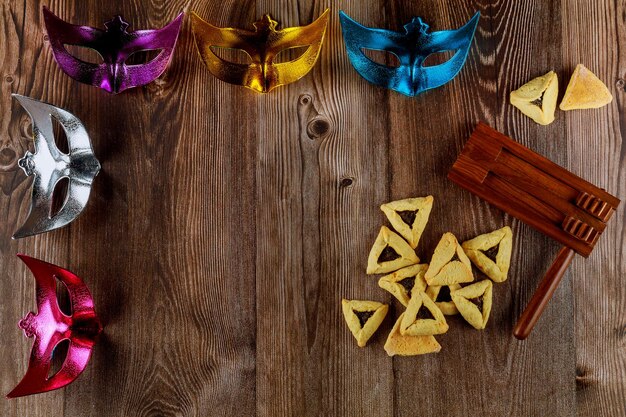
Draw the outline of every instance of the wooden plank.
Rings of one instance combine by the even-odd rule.
[[[2,239],[0,245],[2,280],[2,321],[0,329],[8,342],[0,348],[10,366],[2,367],[2,388],[4,394],[8,393],[26,372],[32,340],[25,337],[15,324],[30,311],[36,309],[34,293],[35,283],[31,273],[14,254],[19,252],[65,266],[68,261],[68,230],[62,230],[57,233],[15,241],[9,237],[25,219],[30,201],[30,182],[19,167],[13,166],[10,170],[0,173],[1,190],[0,200],[5,216],[1,226]],[[26,148],[32,148],[30,119],[20,105],[12,99],[10,94],[14,92],[56,104],[62,107],[67,104],[72,82],[66,79],[55,84],[54,90],[47,88],[49,81],[57,78],[51,57],[42,57],[47,47],[42,41],[39,3],[14,0],[2,2],[2,31],[10,47],[3,49],[2,70],[2,85],[3,139],[11,153],[11,164],[23,155]],[[0,406],[0,415],[19,416],[29,413],[36,415],[45,415],[54,409],[64,413],[64,396],[63,391],[46,396],[21,398],[14,401],[5,401]]]
[[[69,80],[51,60],[50,50],[45,47],[46,68],[53,69],[58,80],[72,86],[72,101],[60,104],[56,95],[64,92],[55,81],[50,101],[75,111],[87,126],[103,168],[95,183],[94,195],[86,212],[70,228],[40,237],[45,240],[64,232],[65,248],[70,244],[72,261],[52,259],[84,276],[96,300],[98,312],[106,323],[105,333],[88,368],[77,383],[62,391],[17,401],[17,415],[33,414],[41,404],[41,415],[147,415],[152,413],[203,416],[208,408],[225,415],[254,413],[255,327],[254,259],[241,254],[254,252],[254,222],[245,220],[252,218],[254,187],[254,120],[246,124],[231,116],[235,109],[245,112],[246,93],[239,91],[224,91],[228,86],[212,78],[197,57],[187,23],[168,72],[153,84],[115,96]],[[134,28],[161,27],[183,10],[183,2],[153,5],[144,2],[108,3],[104,8],[81,2],[73,9],[49,4],[65,20],[98,26],[115,14],[122,13]],[[222,2],[215,6],[197,4],[195,10],[218,19],[241,14],[241,2]],[[31,287],[20,300],[33,298]],[[39,16],[41,5],[33,5],[33,13]],[[41,402],[46,398],[54,399],[55,403]],[[40,39],[40,26],[33,33]],[[19,358],[28,358],[26,351]]]
[[[514,231],[513,262],[508,281],[494,286],[494,303],[488,328],[481,332],[474,331],[458,317],[449,318],[450,330],[439,338],[443,351],[429,358],[394,358],[396,416],[406,416],[418,414],[428,416],[455,415],[543,415],[566,416],[575,415],[571,360],[574,351],[571,315],[571,287],[565,282],[530,338],[524,342],[517,342],[512,335],[512,327],[552,259],[544,254],[557,252],[555,244],[448,181],[446,175],[477,122],[482,120],[517,138],[522,131],[526,138],[535,138],[534,149],[551,158],[558,156],[558,150],[543,146],[545,138],[554,136],[564,144],[563,125],[557,122],[549,127],[551,133],[536,128],[508,104],[508,92],[560,62],[560,36],[548,38],[544,34],[560,23],[559,9],[552,4],[523,1],[515,2],[432,2],[408,5],[397,1],[393,23],[397,27],[414,15],[424,16],[437,29],[459,27],[479,8],[482,16],[465,68],[451,83],[412,100],[390,95],[392,136],[390,159],[392,198],[431,194],[435,195],[435,204],[418,252],[426,261],[443,233],[452,230],[461,241],[510,223]],[[559,350],[552,347],[554,340],[559,340]],[[537,386],[552,387],[548,390],[536,390]]]
[[[569,140],[567,144],[570,171],[583,173],[588,180],[614,193],[624,201],[626,178],[624,144],[626,136],[626,119],[624,107],[624,79],[626,72],[626,51],[615,46],[626,43],[626,25],[623,18],[626,8],[623,1],[590,3],[582,1],[562,1],[563,19],[563,86],[569,81],[569,77],[578,63],[582,63],[606,83],[614,98],[612,103],[600,109],[563,112],[562,117],[566,123]],[[626,327],[623,313],[626,308],[626,292],[622,280],[626,273],[626,264],[623,260],[625,243],[624,207],[618,209],[592,254],[586,261],[575,260],[573,279],[575,287],[576,387],[578,416],[626,416],[626,370],[624,358],[624,343],[626,339]]]
[[[364,277],[365,258],[377,231],[363,226],[374,224],[378,219],[377,207],[371,204],[371,194],[384,193],[385,182],[377,182],[386,170],[386,147],[384,120],[378,107],[383,93],[370,88],[351,68],[344,53],[337,12],[342,7],[361,18],[375,16],[369,5],[344,2],[301,2],[288,6],[278,1],[257,2],[257,16],[272,10],[283,27],[306,25],[330,6],[333,11],[321,57],[313,71],[300,81],[258,98],[259,140],[257,180],[257,401],[259,416],[331,415],[335,416],[384,415],[391,406],[391,365],[382,352],[383,334],[371,342],[375,349],[359,350],[343,322],[340,305],[341,298],[375,298],[383,295]],[[346,74],[345,79],[332,74]]]
[[[8,94],[16,91],[69,109],[85,123],[103,166],[85,213],[66,229],[15,242],[0,238],[0,330],[4,336],[0,351],[7,360],[0,367],[1,392],[7,393],[24,373],[31,344],[14,325],[34,304],[34,279],[14,255],[19,251],[67,267],[86,279],[107,328],[88,367],[77,382],[64,390],[0,403],[2,416],[234,416],[429,416],[454,415],[519,416],[624,415],[623,313],[626,296],[623,286],[624,211],[619,208],[589,261],[576,260],[529,340],[520,343],[511,336],[513,326],[559,246],[447,181],[446,174],[479,119],[623,199],[625,179],[623,151],[625,52],[612,47],[626,41],[622,3],[503,1],[248,1],[51,1],[46,5],[69,22],[98,26],[120,11],[135,29],[162,26],[182,11],[194,10],[215,25],[245,27],[268,11],[285,27],[308,24],[328,7],[332,8],[327,38],[317,67],[302,80],[263,96],[212,77],[196,55],[187,18],[171,66],[163,77],[147,86],[115,96],[71,80],[56,66],[44,37],[39,0],[4,0],[0,6],[0,32],[7,40],[0,52],[0,144],[20,154],[28,118]],[[478,333],[453,317],[449,333],[438,338],[444,348],[437,356],[388,359],[382,346],[401,308],[365,272],[368,251],[384,218],[377,206],[394,198],[434,194],[435,206],[417,253],[426,261],[443,232],[451,230],[462,240],[510,223],[515,237],[511,279],[494,287],[494,306],[488,329]],[[414,15],[423,16],[434,30],[459,27],[478,9],[483,15],[466,66],[453,82],[412,99],[367,83],[352,69],[345,53],[337,12],[340,8],[365,25],[399,29]],[[508,104],[508,92],[532,78],[555,68],[563,91],[571,71],[581,61],[608,83],[617,100],[598,111],[559,112],[552,125],[539,127]],[[341,318],[341,297],[379,300],[393,304],[388,317],[367,348],[359,350]],[[0,150],[0,205],[6,220],[0,224],[1,236],[9,237],[26,214],[29,184],[20,171],[1,169],[10,152]]]

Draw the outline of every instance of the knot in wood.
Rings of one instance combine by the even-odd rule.
[[[312,97],[308,94],[303,94],[299,96],[299,104],[303,105],[307,105],[311,103],[312,99]]]
[[[320,138],[328,133],[330,129],[330,123],[323,117],[318,116],[309,121],[307,125],[307,135],[312,139]]]
[[[351,186],[353,183],[354,179],[349,177],[345,177],[340,180],[340,186],[344,188]]]
[[[33,131],[33,127],[30,118],[27,116],[23,116],[20,122],[20,129],[24,137],[28,138],[28,140],[32,140],[32,139],[34,135]]]
[[[0,150],[0,166],[7,166],[12,165],[16,162],[15,161],[17,155],[15,151],[15,150],[12,149],[8,147],[7,147]]]

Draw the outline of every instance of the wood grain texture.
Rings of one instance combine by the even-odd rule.
[[[0,205],[0,325],[0,389],[6,394],[24,374],[31,343],[15,325],[34,305],[34,279],[14,255],[18,251],[63,266],[85,278],[106,328],[87,370],[67,389],[0,403],[1,416],[410,416],[626,416],[626,317],[624,204],[616,213],[591,257],[576,259],[530,337],[522,343],[512,337],[512,328],[560,246],[449,182],[445,176],[479,119],[613,194],[626,200],[624,88],[626,84],[626,6],[625,2],[465,0],[386,1],[170,0],[61,1],[1,0],[0,5]],[[42,3],[68,22],[98,26],[119,12],[136,28],[161,27],[182,11],[194,11],[215,25],[245,27],[268,11],[283,27],[307,24],[329,7],[333,8],[321,56],[313,71],[300,81],[262,96],[212,77],[197,56],[186,18],[170,69],[154,83],[114,96],[71,80],[57,67],[43,33]],[[444,348],[439,354],[413,358],[388,358],[381,347],[402,307],[365,274],[367,254],[385,217],[377,206],[392,199],[433,194],[436,201],[417,253],[426,262],[443,232],[452,231],[462,240],[509,223],[514,230],[513,263],[508,281],[495,285],[492,315],[486,330],[477,332],[453,316],[450,331],[438,338]],[[88,206],[80,218],[65,229],[16,242],[9,238],[27,212],[30,180],[11,164],[28,147],[29,119],[9,93],[21,93],[70,110],[85,123],[103,167]],[[352,68],[345,53],[337,13],[340,8],[365,25],[400,29],[413,15],[422,15],[435,31],[460,26],[478,9],[483,14],[464,70],[449,84],[411,99],[367,83]],[[559,75],[561,96],[574,66],[580,61],[606,81],[616,100],[600,110],[558,112],[554,124],[539,127],[507,103],[509,91],[553,68]],[[366,349],[358,349],[342,318],[341,297],[391,302],[390,314]]]
[[[585,1],[563,1],[563,37],[569,41],[563,51],[563,65],[571,72],[578,63],[583,63],[607,84],[614,97],[613,103],[588,117],[582,112],[567,112],[564,116],[567,124],[569,168],[586,176],[599,186],[617,192],[623,201],[626,194],[626,150],[624,137],[626,118],[625,102],[626,52],[624,48],[626,37],[626,3],[622,1],[604,2],[591,9]],[[574,264],[573,284],[576,288],[574,300],[575,310],[575,330],[577,346],[576,365],[576,381],[577,403],[580,416],[607,415],[626,415],[626,290],[623,284],[626,273],[626,231],[624,227],[624,214],[626,210],[622,204],[606,233],[607,241],[599,241],[590,260],[575,259]]]

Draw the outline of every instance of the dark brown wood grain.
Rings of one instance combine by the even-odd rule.
[[[426,2],[409,8],[402,2],[397,2],[395,23],[397,28],[412,15],[437,16],[435,29],[459,26],[477,7],[483,13],[476,35],[473,51],[459,77],[439,90],[429,92],[411,101],[392,95],[392,126],[399,131],[412,133],[395,134],[390,161],[394,161],[390,199],[414,195],[433,194],[435,198],[431,221],[422,238],[418,252],[427,262],[442,233],[450,231],[463,240],[508,224],[514,229],[512,279],[495,286],[490,325],[481,333],[470,332],[459,317],[451,318],[449,333],[439,338],[443,347],[439,354],[416,362],[402,358],[395,359],[397,415],[410,415],[410,410],[419,408],[421,415],[544,415],[567,416],[574,414],[573,369],[565,365],[575,353],[571,321],[571,291],[566,285],[557,292],[558,300],[546,311],[543,322],[536,327],[537,334],[522,343],[512,337],[512,326],[529,299],[540,277],[549,264],[546,254],[557,250],[556,245],[451,183],[446,175],[478,121],[484,121],[505,133],[512,134],[503,127],[503,122],[514,119],[516,125],[528,132],[524,137],[537,139],[534,149],[551,158],[556,156],[545,147],[543,138],[554,134],[539,130],[523,116],[511,110],[508,104],[508,92],[551,66],[559,64],[561,39],[542,36],[560,22],[559,7],[549,3],[500,1],[475,3]],[[416,381],[424,381],[419,388],[433,380],[435,385],[416,396]],[[414,160],[407,164],[397,163],[408,155]],[[550,128],[552,132],[562,129],[556,121]],[[512,81],[507,79],[511,74],[519,78]],[[552,347],[558,339],[559,349]],[[536,387],[551,387],[547,391]]]
[[[626,292],[624,284],[624,209],[620,206],[589,259],[576,259],[530,337],[522,343],[512,337],[513,326],[560,246],[453,184],[445,177],[476,123],[481,120],[623,200],[626,195],[624,92],[626,73],[626,5],[621,1],[468,1],[460,0],[392,1],[96,0],[3,0],[0,4],[0,277],[0,389],[6,394],[24,374],[31,343],[15,325],[34,305],[34,279],[14,254],[20,252],[66,267],[85,279],[106,329],[85,372],[70,387],[50,393],[0,402],[1,416],[401,416],[626,416],[626,380],[624,362]],[[195,51],[187,18],[168,72],[149,85],[114,96],[71,80],[56,65],[43,31],[42,4],[69,22],[97,26],[121,12],[135,29],[163,26],[181,11],[193,11],[218,26],[248,27],[264,13],[270,13],[283,27],[305,25],[332,7],[327,36],[318,64],[304,79],[264,95],[219,81],[206,70]],[[444,349],[438,354],[411,358],[389,358],[381,347],[402,307],[365,272],[368,251],[385,219],[378,206],[388,200],[431,194],[436,203],[417,252],[426,262],[443,232],[452,231],[461,241],[509,223],[515,232],[510,280],[494,286],[494,306],[487,329],[476,332],[457,317],[450,318],[450,331],[438,338]],[[29,120],[9,93],[20,93],[67,109],[84,121],[102,165],[87,210],[66,229],[15,242],[9,238],[28,210],[30,181],[12,163],[28,146]],[[465,68],[451,83],[411,99],[367,83],[352,68],[345,53],[337,12],[341,9],[365,25],[399,29],[415,15],[423,16],[435,31],[463,25],[477,9],[483,14]],[[574,66],[580,62],[606,81],[616,100],[599,110],[559,112],[553,125],[539,126],[508,104],[508,92],[553,68],[559,75],[561,96]],[[366,349],[359,349],[343,321],[340,304],[342,298],[382,300],[392,305],[389,315]]]
[[[576,173],[583,174],[598,185],[612,191],[624,201],[626,178],[626,150],[623,137],[626,126],[625,105],[626,52],[624,48],[626,37],[626,4],[622,1],[603,2],[590,10],[584,2],[563,2],[563,36],[569,39],[568,47],[563,49],[564,66],[570,73],[580,61],[606,82],[614,97],[613,103],[589,118],[584,112],[569,112],[564,114],[567,125],[569,164],[568,168]],[[614,227],[608,227],[603,237],[604,242],[599,242],[588,261],[574,260],[571,277],[575,290],[574,303],[576,310],[586,310],[574,316],[577,346],[576,363],[576,396],[579,415],[626,415],[626,379],[624,375],[624,348],[626,341],[626,321],[623,313],[626,309],[626,299],[624,249],[626,245],[626,232],[624,228],[624,207],[622,206],[612,221]]]

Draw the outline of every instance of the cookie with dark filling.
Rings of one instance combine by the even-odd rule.
[[[414,251],[404,239],[385,226],[382,226],[375,242],[369,254],[367,269],[367,274],[387,273],[411,265],[419,263],[419,259]]]
[[[400,332],[402,335],[419,336],[441,334],[447,332],[448,328],[444,315],[441,311],[425,292],[418,292],[413,294],[405,312],[400,327]]]
[[[393,227],[405,239],[414,250],[418,244],[423,231],[428,221],[434,199],[432,196],[405,199],[391,202],[381,205],[381,209],[385,214]]]
[[[365,347],[367,342],[376,331],[384,319],[388,311],[388,305],[373,301],[353,300],[342,299],[342,309],[344,317],[349,328],[356,340],[359,347]]]
[[[474,279],[471,268],[471,263],[456,238],[452,233],[445,233],[436,247],[427,271],[425,274],[425,278],[429,286],[446,286],[473,281]]]
[[[486,234],[480,235],[461,244],[465,252],[474,265],[495,282],[502,282],[506,280],[510,266],[510,262],[512,249],[512,230],[507,226]]]
[[[557,102],[558,88],[558,79],[557,75],[553,70],[546,74],[530,81],[516,90],[511,92],[510,97],[510,103],[517,108],[524,114],[532,119],[537,123],[542,125],[546,125],[551,123],[555,120],[554,116]]]
[[[441,350],[441,346],[437,341],[434,336],[430,335],[422,336],[417,336],[401,335],[400,328],[405,313],[402,313],[394,325],[392,330],[388,336],[387,340],[384,347],[386,352],[390,356],[398,355],[403,356],[410,356],[433,353],[437,353]]]
[[[476,329],[480,330],[485,328],[489,317],[492,305],[492,291],[493,283],[488,279],[471,284],[458,290],[451,292],[451,297],[460,313],[468,323]]]
[[[380,287],[386,290],[396,297],[405,307],[408,305],[412,292],[426,291],[426,283],[424,279],[424,275],[428,267],[428,264],[416,264],[401,269],[391,274],[381,277],[378,283]]]
[[[458,314],[458,310],[451,297],[451,292],[457,290],[461,288],[461,284],[454,284],[447,286],[428,286],[425,292],[432,299],[442,312],[445,315],[454,315]]]

